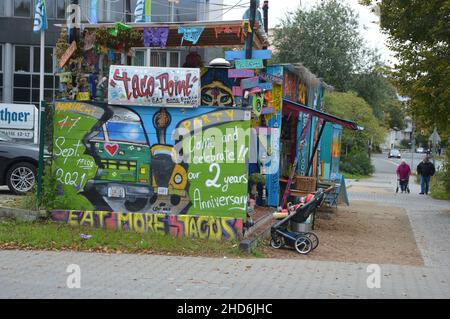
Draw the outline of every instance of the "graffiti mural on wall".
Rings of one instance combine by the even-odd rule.
[[[122,212],[181,214],[245,218],[247,195],[247,177],[246,162],[248,158],[249,139],[244,137],[250,125],[250,112],[245,110],[208,108],[188,109],[132,106],[128,107],[118,106],[95,105],[78,102],[57,102],[55,106],[53,174],[57,177],[61,196],[74,197],[87,205],[83,209]],[[212,141],[218,135],[223,139],[218,148]],[[192,134],[200,122],[202,126],[199,136]],[[176,151],[176,143],[183,145],[182,152]],[[183,135],[175,133],[184,128]],[[178,161],[181,155],[186,161]]]
[[[140,233],[153,232],[164,234],[170,234],[177,237],[212,239],[220,240],[225,239],[238,239],[242,233],[243,225],[242,219],[238,219],[230,217],[214,217],[202,216],[180,215],[173,215],[146,213],[122,213],[99,211],[52,211],[52,221],[67,223],[74,226],[85,226],[115,230],[128,230]]]
[[[339,165],[341,154],[341,143],[342,131],[342,127],[338,125],[333,125],[332,134],[331,155],[331,173],[338,173],[339,171]]]
[[[221,106],[228,107],[235,106],[236,102],[235,97],[232,89],[233,85],[239,86],[239,82],[234,83],[233,80],[228,77],[228,68],[206,68],[202,70],[201,85],[201,101],[202,105],[209,106]]]

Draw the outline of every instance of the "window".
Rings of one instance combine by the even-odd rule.
[[[99,17],[99,22],[114,22],[125,21],[125,0],[99,0],[99,12],[101,10],[102,18]]]
[[[13,101],[16,103],[39,103],[39,95],[40,79],[39,75],[40,69],[40,47],[24,46],[14,46],[14,68],[13,91]],[[54,75],[54,67],[55,63],[54,52],[54,48],[46,47],[45,52],[44,77],[44,99],[50,101],[54,99],[56,89],[59,85],[59,78]]]
[[[3,45],[0,45],[0,102],[3,102]]]
[[[107,121],[106,125],[109,138],[110,141],[119,141],[131,143],[145,144],[147,143],[145,135],[142,127],[140,123],[126,122],[121,122]]]
[[[54,19],[56,16],[56,0],[46,0],[46,8],[47,18],[50,19]]]
[[[1,1],[0,4],[0,16],[4,16],[5,14],[5,1]]]
[[[46,4],[47,16],[50,19],[65,19],[66,17],[66,9],[69,4],[70,4],[70,0],[46,0]],[[85,0],[80,0],[79,4],[83,13],[85,9],[83,5]]]
[[[150,66],[159,67],[165,67],[168,65],[167,60],[167,52],[153,51],[151,51],[150,62]]]
[[[135,55],[132,60],[132,65],[137,66],[167,67],[180,67],[180,52],[176,51],[165,51],[149,49],[135,49]],[[148,57],[148,53],[150,50],[150,60]]]
[[[27,17],[27,18],[31,17],[33,0],[13,0],[14,2],[14,16],[17,17]]]
[[[56,9],[55,7],[56,13],[56,18],[59,19],[65,19],[66,17],[66,8],[68,4],[68,0],[56,0]]]
[[[146,58],[146,50],[137,50],[136,49],[135,54],[132,59],[132,65],[137,66],[146,66],[146,62],[145,64]]]

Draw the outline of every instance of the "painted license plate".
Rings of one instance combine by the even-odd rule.
[[[168,195],[168,188],[160,187],[158,187],[158,191],[157,189],[158,195]]]
[[[108,197],[115,198],[125,198],[125,191],[123,187],[116,186],[112,186],[108,188]]]

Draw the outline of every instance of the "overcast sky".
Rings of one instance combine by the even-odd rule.
[[[387,37],[381,33],[378,24],[371,22],[374,21],[378,21],[378,17],[370,12],[370,8],[359,5],[357,0],[340,0],[346,3],[359,15],[360,25],[360,31],[369,46],[373,48],[378,48],[383,59],[389,64],[391,64],[393,60],[392,53],[387,48],[384,43]],[[285,16],[288,11],[293,11],[301,5],[303,9],[308,9],[321,0],[269,0],[269,27],[271,28],[277,25]],[[230,20],[241,19],[244,12],[245,12],[245,8],[235,8],[224,14],[224,20]],[[239,0],[224,0],[224,5],[233,5],[239,2]],[[241,4],[248,4],[250,0],[242,0]],[[264,2],[261,0],[261,4]]]

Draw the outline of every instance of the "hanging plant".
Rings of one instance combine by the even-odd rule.
[[[105,28],[100,28],[96,30],[96,38],[97,50],[102,50],[104,53],[104,48],[108,48],[124,50],[127,52],[133,47],[139,47],[143,46],[143,33],[141,30],[125,29],[119,29],[116,35],[111,34],[111,29]]]

